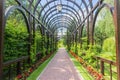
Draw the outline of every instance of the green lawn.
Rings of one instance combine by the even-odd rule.
[[[44,69],[51,60],[55,54],[54,54],[42,64],[30,75],[27,79],[28,80],[36,80],[36,79]]]
[[[75,66],[84,79],[85,80],[94,80],[92,77],[82,65],[70,54],[69,55]]]

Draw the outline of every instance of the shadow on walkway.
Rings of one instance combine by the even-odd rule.
[[[64,48],[60,48],[54,57],[48,65],[37,79],[38,80],[83,80],[81,76],[82,75],[79,75],[73,64],[68,55],[65,49]]]

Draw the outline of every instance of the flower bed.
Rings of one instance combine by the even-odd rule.
[[[46,60],[53,54],[51,52],[50,54],[46,56],[41,59],[34,65],[33,65],[29,68],[27,68],[29,69],[25,71],[21,74],[18,74],[15,78],[15,80],[26,80],[29,75],[36,69],[37,69],[38,66]]]
[[[94,68],[87,63],[86,64],[85,60],[75,54],[74,52],[70,51],[70,54],[76,58],[80,63],[81,64],[82,64],[84,68],[88,71],[91,76],[94,77],[95,80],[104,80],[103,75],[95,70]]]

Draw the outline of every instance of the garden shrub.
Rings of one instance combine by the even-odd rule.
[[[61,38],[58,42],[58,48],[63,47],[64,47],[64,40],[62,39]]]
[[[115,38],[113,37],[111,37],[106,39],[105,38],[102,49],[102,54],[101,52],[100,56],[111,60],[115,60],[116,50],[115,42]]]
[[[87,45],[87,37],[83,37],[82,39],[81,37],[82,43],[82,48],[86,50],[87,50],[88,46]]]
[[[106,52],[110,52],[115,53],[115,38],[114,37],[110,37],[110,38],[105,39],[103,45],[103,51]]]
[[[11,19],[13,20],[8,20],[5,28],[5,32],[4,35],[5,33],[4,38],[4,61],[6,61],[18,58],[19,57],[28,55],[28,51],[27,53],[28,49],[28,43],[29,45],[28,40],[28,34],[26,26],[23,21],[18,22],[16,19]]]
[[[30,57],[33,63],[36,59],[36,42],[31,46]]]
[[[40,33],[40,31],[36,31],[35,35],[36,47],[36,53],[41,53],[42,49],[41,45],[42,46],[41,44],[42,42],[42,37]]]

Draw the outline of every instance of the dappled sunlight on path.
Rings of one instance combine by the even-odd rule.
[[[65,49],[64,48],[60,48],[57,53],[48,65],[37,79],[38,80],[84,80],[82,78],[78,73],[69,57]]]

